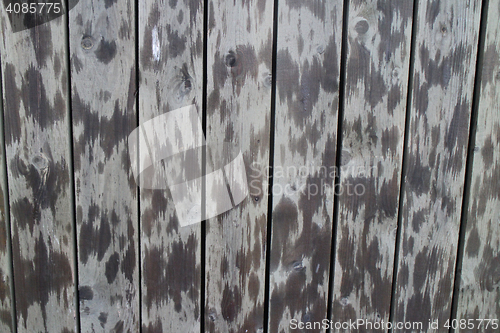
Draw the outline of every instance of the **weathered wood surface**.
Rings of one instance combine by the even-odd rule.
[[[15,328],[13,296],[12,267],[11,246],[9,209],[6,166],[5,161],[4,131],[4,127],[3,100],[0,103],[0,136],[1,140],[0,149],[0,332],[14,332]]]
[[[3,39],[0,43],[3,108],[0,155],[0,332],[43,332],[198,332],[203,325],[208,332],[288,332],[291,318],[306,322],[332,317],[337,323],[352,319],[414,321],[440,320],[439,333],[450,316],[453,296],[457,319],[498,319],[500,315],[499,157],[500,119],[498,111],[500,0],[417,0],[413,35],[414,69],[409,73],[413,1],[182,0],[110,1],[80,1],[68,15],[14,34],[4,7],[0,19]],[[137,126],[162,114],[194,103],[201,119],[205,112],[209,160],[220,167],[242,151],[251,195],[234,209],[206,222],[206,239],[200,223],[183,227],[169,189],[139,189],[133,175],[127,137]],[[471,174],[465,176],[481,7],[488,4],[485,44],[478,103]],[[345,77],[340,78],[341,45],[344,3],[347,7]],[[463,252],[457,254],[462,210],[466,212]],[[183,177],[188,172],[166,162],[162,171]],[[463,207],[464,181],[471,179],[468,207]],[[341,164],[340,185],[333,189],[336,162]],[[265,299],[266,263],[269,270],[269,299]],[[230,142],[236,148],[229,157],[221,144]],[[457,258],[461,280],[453,293]],[[268,173],[274,173],[272,193],[268,193]],[[344,102],[343,119],[337,119],[340,100]],[[406,110],[408,82],[411,90],[410,110]],[[338,220],[337,233],[332,235],[332,221]],[[338,194],[338,212],[334,212],[334,194]],[[472,332],[495,332],[493,327]],[[267,169],[271,157],[275,170]],[[208,66],[204,77],[204,55]],[[272,78],[274,55],[276,76]]]
[[[194,332],[200,330],[201,298],[201,227],[199,223],[183,227],[180,226],[173,200],[168,190],[140,188],[141,221],[142,299],[142,328],[144,332]],[[201,120],[203,83],[203,14],[204,8],[202,0],[161,1],[149,0],[139,2],[139,62],[140,74],[139,105],[140,115],[139,120],[141,124],[157,116],[176,109],[193,104],[197,107]]]
[[[269,332],[288,332],[291,318],[301,321],[320,321],[327,317],[327,311],[334,200],[334,188],[340,77],[340,63],[343,9],[343,3],[326,0],[313,3],[289,2],[280,1],[278,9],[276,75],[276,101],[274,163],[272,197],[273,202],[270,266]]]
[[[340,177],[340,184],[336,191],[339,196],[339,203],[336,245],[335,272],[333,289],[332,319],[341,322],[360,319],[388,322],[390,311],[394,261],[404,137],[413,11],[413,1],[350,1],[348,11],[344,117],[342,125],[342,147]]]
[[[481,6],[481,1],[455,1],[442,0],[433,2],[418,1],[412,98],[409,120],[407,168],[405,180],[401,227],[401,238],[396,286],[393,298],[394,315],[393,320],[398,322],[405,321],[422,322],[426,325],[429,320],[438,320],[443,325],[450,316],[451,304],[464,184],[474,79],[475,75],[474,66],[476,60]],[[438,330],[427,330],[440,332],[449,331],[441,326]]]
[[[74,273],[73,205],[71,189],[70,149],[71,139],[69,135],[70,122],[68,110],[68,84],[66,18],[60,17],[46,24],[16,33],[12,32],[5,10],[2,10],[2,32],[3,38],[1,43],[4,107],[5,145],[8,176],[16,310],[18,332],[74,332],[76,328],[76,317]]]
[[[137,125],[135,105],[136,97],[135,38],[134,2],[129,0],[116,2],[111,1],[81,2],[70,11],[69,16],[73,137],[78,261],[78,290],[81,327],[82,332],[104,331],[109,332],[135,332],[139,331],[140,313],[139,304],[138,203],[137,188],[131,172],[127,144],[127,137]]]
[[[487,18],[484,54],[480,77],[481,77],[476,131],[468,211],[466,225],[465,244],[459,284],[457,319],[500,319],[500,162],[500,114],[499,110],[500,88],[500,0],[490,0],[487,12]],[[492,326],[478,328],[479,321],[475,321],[475,330],[459,330],[465,332],[497,332]]]
[[[213,161],[223,161],[226,157],[222,149],[223,142],[229,142],[243,155],[248,181],[254,184],[249,186],[250,195],[236,208],[208,221],[206,225],[206,269],[205,318],[205,330],[211,332],[261,332],[264,328],[264,305],[268,201],[267,192],[268,182],[266,177],[255,170],[266,169],[269,163],[269,149],[270,141],[273,23],[273,1],[250,0],[233,2],[214,0],[208,2],[207,89],[207,141],[213,145],[212,155]]]

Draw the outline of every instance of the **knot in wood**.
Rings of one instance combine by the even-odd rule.
[[[268,74],[264,79],[264,85],[267,87],[271,87],[272,85],[272,74]]]
[[[49,164],[48,158],[42,153],[39,153],[33,157],[31,161],[33,166],[37,169],[37,170],[42,171],[46,170],[48,168]]]
[[[234,51],[229,51],[225,58],[225,62],[226,66],[231,67],[235,67],[236,65],[236,53],[235,55]]]
[[[349,303],[349,301],[347,297],[343,297],[342,299],[341,297],[340,303],[342,307],[344,307],[348,305]]]
[[[215,322],[215,321],[217,317],[217,315],[215,311],[211,311],[208,315],[209,319],[213,322]]]
[[[356,23],[355,28],[354,28],[358,34],[364,34],[368,31],[369,27],[367,20],[363,19]]]
[[[92,37],[90,36],[84,36],[81,41],[81,47],[86,50],[92,49],[94,45],[94,42]]]
[[[293,263],[292,266],[295,272],[296,271],[298,272],[304,270],[305,268],[302,263],[302,261],[297,261]]]

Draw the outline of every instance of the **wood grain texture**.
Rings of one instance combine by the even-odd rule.
[[[291,318],[301,321],[320,321],[327,317],[327,308],[332,232],[334,187],[339,97],[340,64],[343,12],[343,2],[326,0],[313,2],[281,1],[278,8],[277,63],[277,81],[273,186],[273,203],[270,266],[269,332],[288,332]]]
[[[14,332],[15,323],[13,297],[12,262],[9,207],[8,198],[8,190],[6,166],[4,134],[4,127],[3,98],[0,104],[0,136],[1,140],[0,149],[0,332]]]
[[[268,185],[267,176],[259,174],[252,169],[267,168],[269,161],[269,147],[271,112],[271,102],[273,23],[273,1],[252,0],[244,1],[228,1],[214,0],[208,2],[207,89],[207,141],[213,146],[212,155],[214,161],[223,161],[227,157],[222,150],[222,144],[227,141],[243,154],[248,182],[254,182],[249,186],[250,195],[236,208],[209,220],[206,225],[206,279],[205,326],[207,332],[262,332],[264,328],[264,301],[268,198],[264,192]]]
[[[345,91],[345,109],[343,122],[340,184],[337,192],[339,199],[334,285],[333,290],[332,318],[336,321],[345,322],[350,320],[365,319],[373,322],[389,320],[393,273],[404,138],[413,11],[413,1],[354,1],[349,2]]]
[[[476,62],[481,1],[418,1],[412,99],[409,122],[407,168],[405,176],[404,199],[402,208],[401,235],[397,279],[393,299],[394,321],[422,322],[426,325],[429,320],[438,320],[443,325],[450,316],[451,304],[459,231],[466,162],[475,67],[470,65]],[[449,331],[441,326],[438,330],[430,329],[426,331]]]
[[[4,115],[6,154],[9,188],[9,193],[16,308],[18,332],[75,332],[76,328],[74,271],[73,206],[70,179],[70,147],[68,103],[68,84],[66,18],[60,17],[46,24],[24,31],[12,33],[5,10],[2,10],[2,32],[3,38],[1,44],[4,102]]]
[[[197,224],[181,227],[178,218],[170,191],[159,189],[154,190],[141,188],[141,248],[142,270],[142,332],[194,332],[200,330],[201,296],[201,224]],[[195,104],[201,117],[203,84],[203,0],[159,1],[150,0],[139,2],[139,36],[140,46],[139,63],[141,76],[139,98],[141,124],[155,117],[178,108]]]
[[[104,331],[109,332],[138,332],[140,319],[139,308],[138,248],[138,205],[137,188],[132,175],[128,153],[127,137],[137,125],[136,118],[135,16],[134,1],[81,1],[69,13],[71,75],[75,185],[78,261],[78,284],[81,328],[82,332]]]
[[[483,63],[481,70],[480,90],[473,162],[465,241],[461,271],[460,291],[458,297],[457,319],[500,319],[500,163],[500,115],[498,107],[500,96],[500,0],[490,0],[487,10],[487,19]],[[490,326],[479,328],[476,324],[476,329],[466,332],[493,332],[498,331]]]

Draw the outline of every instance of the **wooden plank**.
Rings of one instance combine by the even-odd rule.
[[[339,204],[336,247],[335,272],[333,290],[332,318],[339,322],[362,319],[374,322],[389,319],[390,310],[397,225],[405,125],[413,10],[413,1],[357,1],[349,1],[345,90],[345,109],[343,122],[340,184],[336,191],[339,196]]]
[[[10,235],[10,225],[8,195],[8,190],[5,153],[4,128],[3,97],[0,105],[0,164],[0,331],[5,332],[14,332],[15,328],[14,308],[13,299],[12,266],[11,240]]]
[[[194,332],[200,330],[201,296],[201,224],[180,227],[174,203],[169,190],[141,188],[141,221],[142,297],[142,328],[144,332]],[[139,13],[140,68],[141,76],[139,99],[141,124],[169,111],[194,104],[201,115],[202,108],[203,76],[203,17],[204,5],[202,0],[159,1],[148,0],[140,2]]]
[[[343,14],[343,2],[325,0],[308,3],[281,1],[278,8],[276,102],[274,164],[272,196],[273,200],[270,269],[269,332],[287,332],[293,319],[303,322],[320,321],[327,317],[327,312],[332,232],[334,187],[339,97],[340,63]]]
[[[451,303],[458,241],[470,121],[481,6],[481,1],[443,0],[431,2],[419,0],[417,10],[418,23],[416,29],[414,73],[408,137],[408,151],[402,211],[401,232],[397,279],[393,298],[394,322],[421,322],[427,327],[429,320],[438,321],[442,326],[450,317]],[[427,332],[448,331],[441,326],[437,329],[431,328]]]
[[[482,62],[478,114],[471,179],[470,196],[466,225],[465,244],[461,272],[460,288],[458,297],[457,320],[500,319],[500,202],[500,114],[498,110],[498,102],[500,98],[500,0],[490,0],[487,10],[487,19],[483,63]],[[491,323],[486,329],[486,322],[479,328],[480,321],[474,321],[474,329],[466,332],[498,332]]]
[[[139,300],[139,279],[138,206],[137,187],[133,179],[128,152],[127,137],[137,125],[135,105],[136,96],[135,34],[134,1],[106,1],[90,2],[82,1],[70,11],[69,15],[74,157],[78,263],[78,282],[81,328],[83,332],[102,330],[116,332],[138,331],[140,319]]]
[[[261,332],[264,328],[264,305],[268,200],[264,192],[268,185],[267,177],[253,174],[251,168],[267,168],[269,161],[269,142],[270,137],[273,27],[273,1],[252,0],[231,2],[219,0],[208,1],[207,90],[207,140],[213,147],[211,157],[218,163],[227,157],[221,148],[224,142],[230,142],[243,156],[248,182],[253,182],[254,187],[249,196],[234,209],[206,222],[206,286],[205,315],[205,330],[211,332]]]
[[[12,33],[6,13],[2,10],[2,30],[3,38],[0,44],[3,76],[6,154],[9,188],[9,193],[16,308],[18,332],[76,332],[75,308],[73,216],[71,187],[70,150],[71,140],[69,135],[67,47],[66,40],[67,19],[62,16],[47,23],[28,30]]]

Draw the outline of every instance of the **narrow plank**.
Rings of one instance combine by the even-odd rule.
[[[135,37],[135,1],[115,1],[80,2],[69,13],[72,109],[75,185],[75,195],[78,259],[78,283],[81,330],[87,332],[100,330],[116,332],[138,332],[140,319],[139,308],[138,200],[137,188],[132,175],[128,153],[127,137],[137,125],[135,105],[136,96]]]
[[[73,206],[70,179],[70,148],[68,102],[68,86],[66,18],[60,17],[46,24],[16,33],[12,33],[6,13],[2,9],[2,40],[1,44],[4,102],[5,147],[9,187],[10,212],[16,307],[18,332],[76,332],[74,275],[75,269],[73,246]]]
[[[8,189],[6,167],[4,133],[4,124],[3,101],[0,105],[0,332],[14,332],[15,323],[14,318],[13,290],[12,275],[12,256],[10,244],[10,225],[8,195]]]
[[[461,277],[457,311],[457,319],[474,320],[474,329],[466,332],[498,332],[491,323],[487,329],[485,322],[481,328],[479,319],[500,319],[500,177],[500,114],[498,110],[498,102],[500,98],[500,0],[490,0],[487,10],[487,20],[483,64],[481,69],[481,80],[476,133],[471,179],[470,196],[467,218],[465,242],[461,272]]]
[[[327,317],[328,290],[330,269],[330,250],[332,238],[333,207],[339,97],[340,63],[343,14],[343,2],[326,0],[308,3],[281,1],[278,8],[276,101],[274,163],[272,197],[272,226],[270,264],[269,332],[287,332],[292,319],[303,322],[314,321],[318,322]]]
[[[249,187],[250,195],[234,209],[206,222],[206,286],[205,315],[205,330],[211,332],[261,332],[264,328],[265,269],[268,201],[264,191],[268,185],[267,176],[255,174],[252,169],[268,168],[269,160],[269,142],[270,137],[273,25],[273,1],[250,0],[246,1],[231,1],[213,0],[208,2],[207,89],[207,140],[214,148],[211,156],[215,162],[223,161],[228,157],[222,149],[224,141],[232,144],[236,152],[242,153],[247,175],[247,180],[253,184],[253,190]]]
[[[464,182],[472,99],[481,5],[481,1],[443,0],[431,2],[418,1],[413,86],[408,137],[408,155],[402,211],[401,234],[397,279],[393,298],[394,322],[422,322],[426,329],[429,321],[439,321],[440,328],[428,328],[428,332],[440,332],[449,331],[442,326],[450,316],[453,285],[456,260]]]
[[[339,204],[336,247],[335,271],[333,291],[332,318],[339,322],[361,319],[373,321],[388,321],[390,312],[401,175],[410,56],[413,9],[413,1],[369,1],[351,0],[349,4],[349,13],[345,89],[345,109],[343,122],[340,185],[336,192],[339,196]]]
[[[201,227],[199,223],[183,227],[179,223],[173,199],[168,189],[153,189],[141,188],[141,204],[142,314],[142,328],[144,332],[195,332],[200,330],[201,296]],[[141,77],[139,97],[140,120],[141,124],[167,112],[194,104],[201,116],[202,106],[203,78],[203,17],[204,5],[202,0],[158,1],[148,0],[139,2],[139,43],[140,47],[139,62]]]

